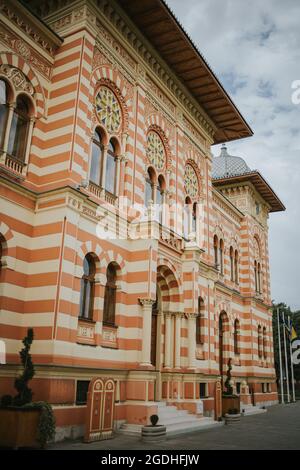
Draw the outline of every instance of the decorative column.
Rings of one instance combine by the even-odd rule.
[[[195,368],[196,342],[196,326],[195,322],[196,318],[196,314],[189,314],[188,319],[188,368],[193,369]]]
[[[165,316],[165,354],[164,367],[167,368],[171,368],[171,313],[166,313]]]
[[[180,357],[181,349],[181,323],[182,313],[180,312],[176,314],[175,319],[175,367],[176,369],[180,369],[181,365]]]
[[[151,361],[151,335],[152,327],[151,329],[152,323],[152,306],[155,301],[151,299],[147,298],[140,298],[139,301],[142,306],[143,318],[142,341],[141,366],[148,366],[146,367],[152,366]]]

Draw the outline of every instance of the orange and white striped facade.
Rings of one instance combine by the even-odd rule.
[[[215,387],[220,377],[220,352],[219,335],[220,315],[224,323],[222,359],[225,375],[227,359],[232,358],[233,387],[240,387],[241,399],[248,403],[250,387],[257,403],[277,403],[277,391],[274,372],[267,222],[269,207],[251,183],[234,184],[218,190],[212,182],[212,152],[214,128],[209,119],[196,120],[190,110],[195,105],[182,85],[175,93],[167,83],[178,80],[161,60],[160,73],[152,64],[160,59],[146,40],[137,35],[134,24],[129,21],[115,2],[78,0],[48,13],[41,21],[16,2],[1,1],[0,20],[0,75],[16,93],[28,94],[12,70],[20,71],[32,87],[31,135],[25,165],[19,166],[5,155],[0,155],[1,189],[0,229],[2,248],[0,298],[0,336],[6,346],[6,364],[0,366],[0,394],[13,393],[13,383],[19,369],[19,349],[28,327],[33,327],[35,336],[32,352],[36,375],[32,382],[35,400],[48,400],[54,407],[58,426],[62,436],[79,433],[85,421],[86,405],[76,405],[76,382],[91,380],[94,376],[112,377],[116,382],[115,422],[144,423],[156,410],[156,401],[181,402],[193,411],[200,400],[199,383],[206,383],[206,394],[202,399],[204,414],[213,415]],[[134,225],[134,210],[120,217],[117,204],[123,199],[130,207],[145,203],[145,183],[149,163],[146,150],[148,133],[152,130],[157,133],[163,142],[165,161],[159,172],[165,180],[164,198],[168,206],[184,204],[186,199],[185,168],[189,164],[196,173],[198,188],[192,202],[198,202],[197,237],[189,241],[167,230],[165,237],[155,219],[145,226],[158,237],[127,236]],[[89,181],[93,135],[97,127],[101,128],[105,146],[112,136],[118,153],[116,191],[114,196]],[[95,108],[95,97],[101,85],[109,88],[117,99],[121,110],[121,124],[117,132],[111,134],[99,121]],[[79,318],[80,289],[84,257],[93,253],[96,264],[93,319]],[[114,326],[103,325],[102,319],[107,267],[111,262],[117,266],[116,317]],[[111,240],[100,237],[98,228],[105,220],[110,229],[117,222],[125,235]],[[223,273],[215,266],[214,235],[223,240]],[[238,282],[230,279],[230,247],[238,251]],[[258,256],[261,264],[261,293],[256,293],[253,265]],[[153,306],[157,294],[158,300],[155,330],[153,333]],[[199,314],[201,341],[196,342],[196,323]],[[255,203],[258,199],[263,209],[256,216]],[[130,40],[130,30],[140,39]],[[198,304],[201,297],[201,313]]]

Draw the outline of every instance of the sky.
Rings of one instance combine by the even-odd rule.
[[[277,302],[285,302],[293,309],[300,309],[300,182],[300,104],[293,103],[292,94],[296,92],[292,87],[293,82],[300,79],[300,4],[299,0],[208,0],[166,0],[169,6],[200,51],[254,132],[252,137],[231,142],[227,144],[228,153],[243,157],[251,169],[258,169],[266,179],[287,208],[285,212],[271,213],[269,220],[269,244],[272,299]],[[212,147],[213,154],[219,156],[220,144]]]

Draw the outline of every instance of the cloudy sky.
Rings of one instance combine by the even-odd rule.
[[[300,105],[292,104],[292,82],[300,79],[300,2],[296,0],[253,0],[249,2],[245,0],[166,0],[182,25],[199,49],[254,131],[254,137],[234,142],[228,143],[228,152],[245,158],[251,169],[259,169],[286,206],[286,212],[269,214],[272,299],[276,301],[284,301],[293,308],[300,309],[300,208]],[[214,155],[219,155],[219,146],[212,147]]]

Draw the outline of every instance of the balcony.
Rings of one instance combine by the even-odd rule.
[[[88,191],[92,194],[98,199],[103,199],[109,204],[115,206],[117,200],[117,196],[109,192],[102,188],[98,185],[90,181],[89,182],[88,187]]]
[[[0,162],[1,167],[3,171],[4,171],[10,175],[14,176],[19,179],[23,179],[25,177],[24,172],[26,165],[23,161],[13,156],[7,154],[3,154],[1,157]]]

